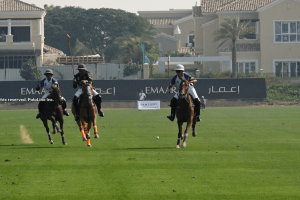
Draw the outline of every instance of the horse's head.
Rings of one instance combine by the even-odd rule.
[[[90,103],[94,102],[93,101],[93,88],[91,83],[86,81],[85,81],[82,86],[83,92],[83,98],[84,98]]]
[[[187,98],[187,96],[189,88],[189,82],[186,80],[182,80],[179,87],[179,97],[182,98]]]
[[[52,90],[51,95],[50,95],[55,102],[59,102],[61,99],[62,95],[60,90],[58,86],[58,84],[53,84],[52,86]]]

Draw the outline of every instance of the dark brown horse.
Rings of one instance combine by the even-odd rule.
[[[192,98],[190,94],[189,93],[189,82],[186,80],[182,80],[182,81],[179,88],[179,95],[177,107],[176,109],[176,113],[178,128],[179,129],[177,143],[176,148],[180,148],[180,140],[184,139],[183,140],[182,146],[186,148],[186,141],[188,136],[188,132],[191,125],[192,123],[193,133],[194,138],[197,134],[195,129],[196,121],[196,116],[194,112],[194,106]],[[184,137],[183,134],[183,123],[186,122],[186,127]]]
[[[56,84],[52,86],[53,89],[51,93],[45,100],[44,112],[41,117],[41,119],[47,132],[50,144],[54,144],[50,134],[48,125],[48,121],[49,119],[52,123],[53,131],[52,133],[60,132],[61,133],[62,143],[67,146],[67,142],[66,144],[65,139],[63,128],[63,121],[64,123],[63,116],[63,111],[62,107],[60,103],[61,99],[61,92]],[[60,125],[60,128],[57,123],[58,121]]]
[[[97,117],[96,112],[96,106],[93,100],[93,88],[90,82],[84,82],[82,89],[83,91],[80,100],[79,108],[80,106],[79,112],[79,116],[80,116],[78,121],[76,121],[82,136],[83,140],[83,141],[87,141],[87,146],[89,147],[91,146],[90,139],[90,133],[91,125],[93,124],[95,138],[99,138],[96,122]],[[72,112],[75,117],[75,109],[73,103],[72,105]],[[86,127],[86,123],[88,123],[88,127]]]

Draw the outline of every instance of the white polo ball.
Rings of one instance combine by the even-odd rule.
[[[159,139],[159,136],[157,136],[156,139]]]

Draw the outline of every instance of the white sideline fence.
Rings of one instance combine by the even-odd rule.
[[[94,80],[99,80],[122,79],[141,79],[141,71],[139,71],[137,75],[131,76],[123,77],[123,73],[125,64],[115,64],[107,63],[103,64],[98,63],[100,64],[92,64],[86,65],[87,68]],[[40,67],[41,74],[45,74],[43,73],[48,69],[52,69],[54,74],[53,77],[57,79],[58,80],[72,80],[73,78],[73,70],[71,65],[61,65],[57,66],[52,66],[48,68],[46,67]],[[9,69],[0,69],[0,81],[24,81],[24,80],[20,75],[19,70],[21,69],[11,69],[7,68]],[[74,74],[78,73],[77,66],[76,64],[74,67]]]

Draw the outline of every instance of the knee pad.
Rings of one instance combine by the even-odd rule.
[[[99,102],[100,104],[102,102],[102,98],[99,94],[95,96],[95,100]]]
[[[192,101],[194,101],[194,104],[201,105],[201,103],[199,99],[200,98],[196,98]]]
[[[74,104],[74,102],[78,103],[79,98],[76,96],[74,96],[72,101]]]

